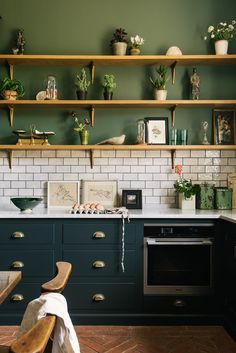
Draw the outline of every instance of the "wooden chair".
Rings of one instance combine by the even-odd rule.
[[[37,353],[50,352],[51,348],[51,343],[49,339],[53,331],[56,321],[56,316],[52,315],[48,315],[41,319],[36,323],[32,329],[22,336],[14,341],[10,347],[0,346],[0,353]],[[47,293],[52,292],[61,293],[64,289],[66,285],[70,275],[72,268],[71,264],[67,262],[56,262],[57,271],[57,275],[53,279],[41,285],[41,293]]]

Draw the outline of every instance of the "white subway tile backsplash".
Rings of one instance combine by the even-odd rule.
[[[163,208],[172,207],[176,207],[176,195],[173,185],[178,176],[171,167],[171,155],[170,151],[161,150],[153,151],[115,151],[111,150],[94,152],[94,167],[91,169],[90,160],[90,153],[87,151],[46,151],[14,151],[13,165],[12,169],[9,169],[8,160],[8,156],[4,151],[0,151],[0,163],[1,167],[0,178],[0,185],[1,205],[9,203],[9,196],[42,196],[46,204],[47,186],[47,181],[80,180],[118,180],[119,195],[121,195],[123,189],[141,189],[143,197],[143,204],[153,204],[153,207],[159,207]],[[190,178],[197,183],[206,182],[213,183],[217,186],[227,186],[227,182],[228,174],[236,172],[236,164],[235,151],[227,150],[223,151],[199,150],[194,151],[186,150],[176,152],[175,164],[183,164],[183,176]]]

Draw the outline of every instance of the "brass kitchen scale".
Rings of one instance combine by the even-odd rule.
[[[23,130],[19,129],[18,130],[14,130],[13,133],[17,135],[18,139],[16,145],[50,145],[49,141],[48,140],[49,136],[55,135],[55,133],[51,131],[47,132],[43,132],[36,130],[35,126],[33,124],[30,128],[30,131]]]

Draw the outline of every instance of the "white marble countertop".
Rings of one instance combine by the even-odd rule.
[[[128,210],[130,220],[131,219],[198,219],[216,219],[220,218],[236,223],[236,209],[232,210],[184,210],[172,208],[166,209],[159,209],[154,206],[147,206],[141,210]],[[69,210],[59,210],[45,209],[35,208],[32,213],[23,213],[17,210],[0,210],[0,219],[36,219],[40,218],[49,219],[57,218],[64,219],[82,219],[95,218],[100,219],[109,218],[107,219],[116,218],[121,218],[121,214],[71,214]]]

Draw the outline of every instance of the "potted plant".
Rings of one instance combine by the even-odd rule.
[[[111,74],[112,75],[106,74],[104,76],[104,80],[102,84],[102,85],[104,89],[103,95],[105,100],[112,100],[113,95],[113,91],[117,86],[116,82],[115,81],[115,76]]]
[[[195,203],[195,196],[197,192],[197,185],[193,185],[191,179],[189,179],[183,178],[182,173],[183,168],[182,165],[176,165],[175,168],[175,173],[179,175],[179,179],[175,180],[174,187],[177,194],[178,192],[179,200],[179,208],[184,209],[190,210],[196,208]]]
[[[227,54],[228,50],[228,42],[232,39],[235,32],[235,27],[236,21],[232,20],[230,24],[228,24],[225,22],[221,22],[214,27],[215,26],[210,25],[207,32],[210,37],[210,39],[214,40],[216,54],[220,55],[224,55]],[[206,41],[208,38],[206,35],[204,38]]]
[[[116,55],[126,55],[127,45],[128,41],[127,36],[127,31],[126,33],[125,29],[119,28],[118,29],[117,28],[113,34],[113,37],[110,42],[113,49],[113,54]]]
[[[151,76],[150,79],[150,80],[153,85],[155,89],[154,93],[155,99],[160,100],[166,100],[167,95],[166,84],[168,82],[169,78],[169,76],[167,72],[167,67],[164,65],[160,65],[157,69],[156,67],[157,76],[154,80]]]
[[[140,48],[144,43],[144,39],[138,35],[131,37],[130,38],[130,54],[133,55],[139,55],[140,53]]]
[[[76,126],[74,127],[74,131],[79,132],[81,143],[83,145],[87,145],[89,141],[89,132],[88,127],[90,124],[90,123],[89,119],[85,118],[84,118],[83,122],[79,122],[79,120],[76,113],[74,112],[71,113],[71,114],[74,119]]]
[[[0,81],[0,93],[3,98],[3,99],[10,100],[15,100],[20,98],[24,96],[25,92],[25,90],[23,84],[18,80],[8,78],[4,78],[4,79]]]
[[[77,88],[76,92],[77,94],[77,98],[80,99],[86,99],[88,90],[89,85],[90,87],[90,82],[87,78],[86,70],[83,67],[81,71],[76,77],[75,84]]]

